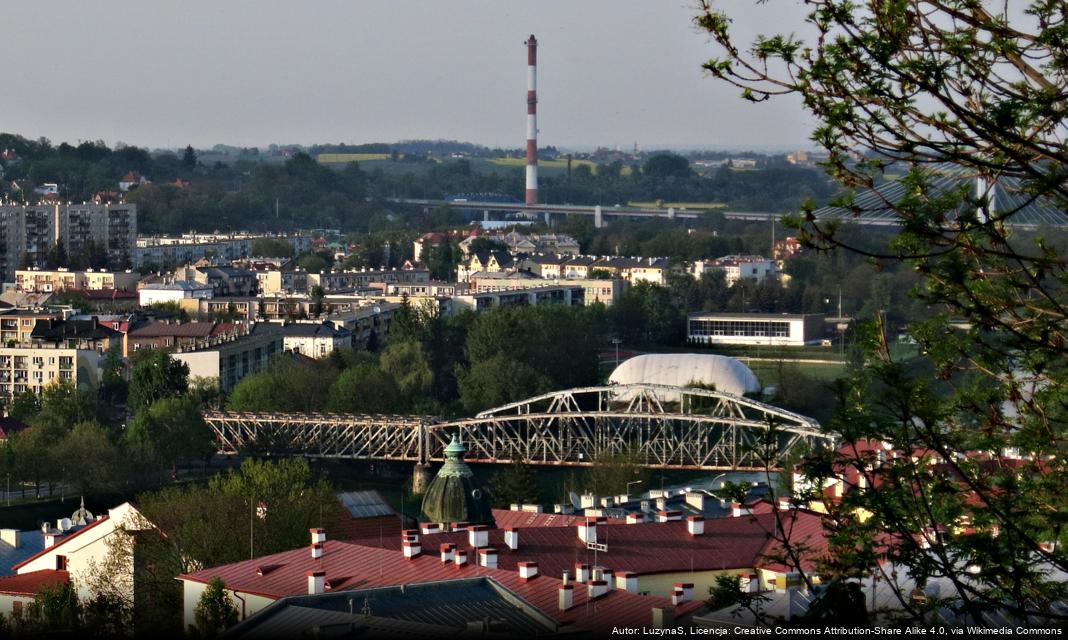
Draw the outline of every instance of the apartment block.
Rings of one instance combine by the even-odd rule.
[[[189,366],[191,378],[200,377],[209,378],[218,380],[220,391],[229,392],[247,375],[260,371],[266,368],[271,358],[283,351],[283,337],[279,334],[260,329],[256,324],[247,335],[224,341],[205,347],[190,351],[177,351],[172,357],[185,363]]]
[[[0,271],[4,280],[11,281],[20,265],[42,265],[47,255],[58,243],[68,256],[88,252],[92,248],[105,253],[112,264],[120,264],[130,261],[136,245],[137,213],[135,204],[86,204],[0,205]]]
[[[87,270],[83,271],[61,268],[54,270],[32,269],[18,269],[15,274],[16,291],[31,293],[40,293],[70,290],[106,290],[129,291],[136,290],[140,275],[130,271]]]

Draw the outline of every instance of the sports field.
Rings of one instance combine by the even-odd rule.
[[[390,158],[390,154],[386,153],[324,153],[318,155],[317,159],[320,164],[333,164],[354,162],[360,162],[374,160],[381,160]]]

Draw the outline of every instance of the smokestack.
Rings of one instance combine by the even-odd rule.
[[[528,54],[527,118],[526,163],[526,180],[525,203],[531,205],[538,203],[537,190],[537,134],[536,111],[537,98],[536,93],[536,70],[537,42],[533,33],[526,42]]]

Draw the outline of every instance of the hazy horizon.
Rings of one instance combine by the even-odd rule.
[[[533,32],[539,39],[539,145],[574,148],[597,147],[774,149],[811,148],[810,125],[795,99],[755,105],[740,100],[737,90],[707,77],[699,66],[716,52],[692,24],[692,5],[598,0],[578,4],[554,0],[518,5],[481,0],[458,0],[428,5],[408,2],[326,0],[312,5],[292,5],[270,0],[191,1],[172,6],[121,3],[115,0],[73,5],[55,0],[15,1],[5,5],[7,24],[37,26],[10,30],[6,51],[24,52],[5,74],[9,86],[31,88],[6,104],[3,131],[73,143],[98,139],[153,148],[210,147],[219,144],[247,147],[378,142],[418,139],[450,139],[514,149],[523,146],[526,78],[524,39]],[[788,32],[801,14],[797,4],[768,6],[740,3],[738,32],[753,35],[752,24]]]

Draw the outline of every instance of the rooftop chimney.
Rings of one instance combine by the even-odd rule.
[[[433,534],[440,533],[442,528],[441,523],[423,523],[420,525],[421,533],[425,535],[428,534]]]
[[[668,628],[674,626],[674,613],[673,609],[662,607],[655,607],[651,609],[652,617],[652,624],[653,628]]]
[[[576,582],[581,583],[587,582],[590,578],[590,568],[588,564],[575,564],[575,570]]]
[[[496,569],[498,566],[498,553],[496,549],[487,547],[478,549],[478,564],[483,567],[492,569]]]
[[[311,557],[314,559],[320,559],[323,554],[323,543],[313,543],[311,546]]]
[[[699,492],[686,492],[685,499],[686,504],[700,511],[704,511],[705,507],[705,502],[706,494]]]
[[[644,523],[645,517],[643,513],[629,513],[626,517],[626,524],[637,524]]]
[[[308,579],[308,595],[316,595],[324,593],[325,589],[325,571],[318,570],[316,571],[311,571],[307,573]]]
[[[573,599],[574,589],[573,585],[565,584],[559,588],[558,605],[559,610],[564,611],[570,609],[573,605]]]
[[[311,542],[312,544],[321,543],[319,544],[325,543],[326,537],[325,530],[321,528],[310,528]]]
[[[694,584],[692,583],[674,583],[673,588],[673,593],[672,602],[676,605],[693,600]]]
[[[535,562],[517,562],[520,580],[524,582],[528,581],[534,578],[538,575],[538,564]]]
[[[593,600],[608,594],[608,587],[606,581],[602,580],[592,580],[588,582],[587,591],[588,599]]]
[[[693,515],[686,518],[687,524],[687,531],[692,536],[699,536],[704,534],[704,517]]]
[[[421,544],[416,537],[416,540],[404,540],[402,543],[402,548],[405,559],[411,559],[421,554]]]
[[[638,593],[638,585],[637,576],[635,573],[627,571],[623,571],[615,575],[615,579],[616,589],[624,591],[634,594]]]
[[[514,551],[518,549],[519,541],[519,530],[513,527],[505,528],[504,539],[505,543],[510,550]]]
[[[0,541],[14,548],[19,548],[21,543],[21,533],[18,529],[7,528],[3,529],[0,529]]]
[[[791,502],[789,496],[780,496],[778,499],[778,506],[779,510],[787,510],[791,508]]]
[[[63,537],[62,533],[53,531],[49,531],[44,534],[44,548],[47,549],[52,547]]]
[[[454,563],[457,569],[462,568],[467,565],[468,561],[468,553],[466,549],[456,549],[454,556]]]
[[[488,527],[485,525],[473,525],[468,530],[469,545],[476,549],[488,546]]]
[[[455,554],[455,545],[451,543],[442,543],[440,546],[440,558],[442,563],[452,562]]]

